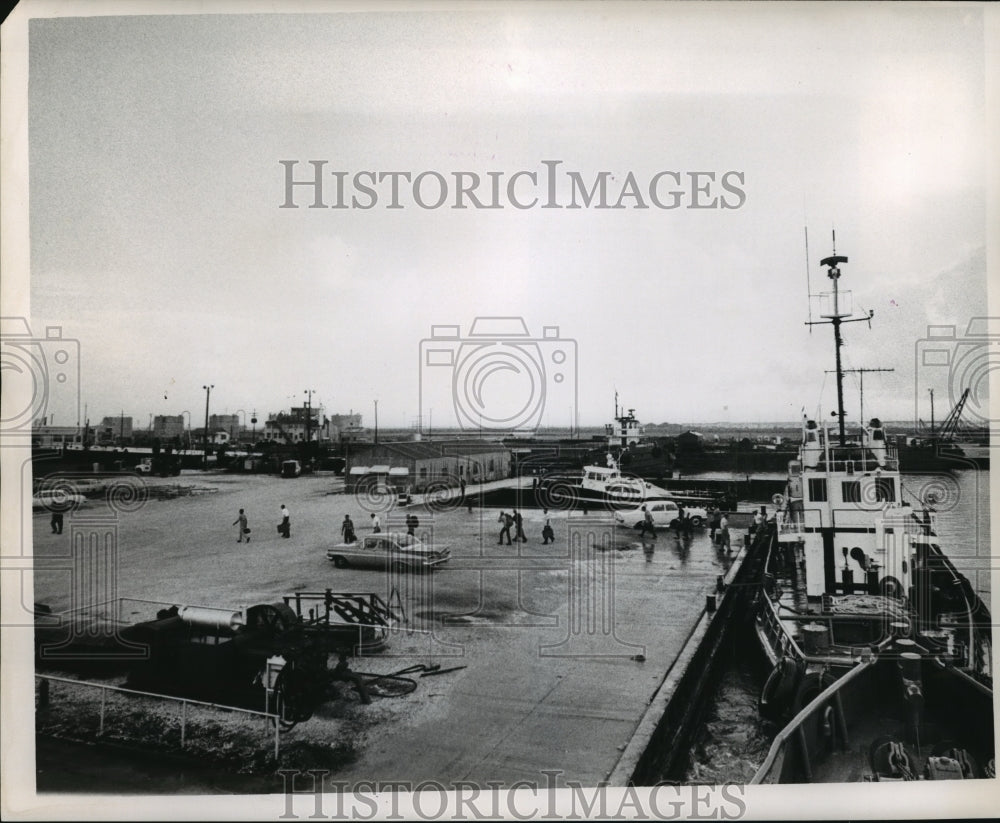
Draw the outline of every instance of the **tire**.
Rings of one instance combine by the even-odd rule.
[[[643,521],[637,521],[634,527],[635,530],[639,530],[642,529],[643,525]]]
[[[803,677],[796,690],[791,705],[792,717],[796,714],[837,679],[826,671],[822,673],[814,672]]]
[[[703,519],[699,516],[694,516],[690,518],[690,523],[692,527],[700,527],[704,525]]]
[[[348,562],[344,556],[336,555],[330,558],[336,568],[345,568],[348,566]]]
[[[759,700],[759,710],[761,715],[766,718],[777,722],[787,716],[792,699],[795,695],[802,673],[802,668],[800,662],[787,657],[779,659],[764,685]]]

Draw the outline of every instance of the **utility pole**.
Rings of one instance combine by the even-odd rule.
[[[203,440],[203,468],[207,469],[208,457],[208,439],[209,417],[209,409],[210,391],[214,388],[214,384],[203,385],[203,388],[206,392],[205,417],[205,426]]]
[[[378,444],[378,401],[376,398],[374,401],[374,445],[377,446]]]
[[[306,421],[305,428],[307,445],[311,439],[311,397],[315,390],[304,390],[304,392],[307,396],[306,411]]]
[[[931,424],[931,437],[933,438],[935,435],[934,405],[934,389],[928,389],[930,396],[930,402],[931,412],[930,416]]]

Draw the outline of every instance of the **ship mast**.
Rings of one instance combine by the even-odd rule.
[[[821,265],[828,267],[827,276],[833,281],[832,304],[832,312],[822,315],[827,320],[819,321],[810,321],[806,325],[832,324],[834,329],[838,408],[836,413],[838,418],[840,447],[846,447],[845,417],[843,397],[843,372],[841,357],[841,348],[843,344],[840,328],[842,323],[847,322],[869,321],[874,313],[872,309],[865,317],[850,319],[851,311],[841,312],[838,282],[841,274],[839,264],[848,262],[848,257],[836,255],[834,231],[833,238],[833,255],[820,260]]]

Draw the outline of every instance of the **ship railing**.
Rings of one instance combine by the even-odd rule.
[[[887,446],[881,465],[871,451],[860,447],[850,448],[831,447],[829,460],[825,461],[825,467],[828,471],[852,473],[862,472],[872,472],[877,470],[890,471],[898,471],[898,460],[896,448]],[[822,460],[820,466],[824,465]]]
[[[767,601],[761,610],[761,621],[763,630],[776,657],[791,657],[795,659],[805,659],[806,655],[793,638],[785,629],[776,611],[777,607],[776,603],[768,593]]]
[[[866,673],[878,660],[874,658],[860,664],[832,683],[803,708],[776,736],[762,765],[751,779],[749,784],[775,783],[782,782],[782,772],[791,771],[796,764],[807,782],[811,782],[813,774],[811,754],[819,750],[815,740],[815,728],[824,727],[822,723],[806,724],[810,718],[826,716],[828,707],[832,707],[831,728],[840,740],[840,748],[846,748],[848,744],[847,721],[841,696],[846,686]]]
[[[786,521],[782,521],[778,523],[778,535],[804,534],[805,525],[803,521],[799,520],[790,520]]]

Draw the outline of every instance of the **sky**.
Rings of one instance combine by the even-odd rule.
[[[613,417],[615,397],[646,423],[791,421],[836,409],[832,329],[804,325],[820,317],[807,296],[831,288],[820,260],[834,252],[848,257],[840,282],[858,313],[874,310],[873,322],[844,325],[844,367],[894,369],[865,376],[865,415],[897,420],[929,419],[931,387],[939,420],[969,383],[975,420],[986,415],[985,377],[997,355],[967,330],[971,318],[987,315],[987,103],[983,10],[970,5],[668,5],[500,6],[309,15],[123,16],[32,20],[29,31],[29,148],[31,329],[56,326],[79,345],[78,413],[72,383],[52,392],[48,412],[56,426],[123,413],[145,427],[151,415],[190,412],[195,427],[204,419],[205,385],[212,385],[211,413],[268,414],[304,404],[307,389],[328,414],[356,411],[386,427],[600,425]],[[357,172],[438,173],[450,188],[440,208],[421,208],[404,178],[396,210],[383,181],[374,208],[311,208],[311,189],[296,186],[288,209],[283,161],[294,161],[295,180],[311,178],[310,161],[323,161],[325,206],[334,202],[337,171],[350,199],[368,200],[352,183]],[[604,171],[612,206],[631,172],[641,196],[621,199],[626,208],[543,208],[545,188],[518,177],[513,198],[540,203],[521,210],[507,196],[506,184],[517,171],[535,172],[543,184],[549,167],[557,169],[556,201],[570,203],[573,171],[588,188]],[[490,172],[501,182],[500,209],[454,208],[456,171],[480,175],[480,200],[490,201]],[[661,192],[682,189],[678,209],[656,208],[646,194],[660,171]],[[849,421],[860,415],[857,375],[846,375],[845,406]],[[470,335],[475,318],[509,318],[499,331]],[[418,197],[433,204],[439,178],[426,174]],[[930,326],[955,326],[955,337],[927,344]],[[457,335],[434,339],[432,326],[459,326]],[[945,351],[945,365],[929,365],[923,351]]]

